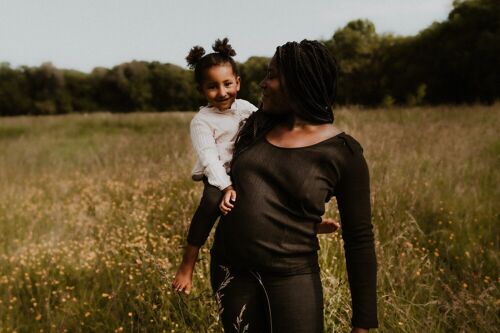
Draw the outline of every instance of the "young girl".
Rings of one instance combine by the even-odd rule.
[[[192,178],[196,181],[203,181],[204,189],[200,203],[192,219],[188,233],[186,249],[172,285],[175,290],[190,294],[192,286],[192,276],[200,247],[205,243],[216,220],[221,214],[221,209],[231,210],[236,199],[236,193],[231,185],[231,180],[228,174],[233,151],[234,143],[239,127],[257,108],[247,101],[235,98],[240,88],[240,78],[236,64],[232,57],[237,54],[228,43],[228,38],[221,40],[217,39],[213,47],[214,52],[206,55],[202,47],[196,46],[191,49],[186,59],[190,68],[194,69],[195,80],[199,91],[204,95],[208,104],[201,108],[191,121],[190,130],[192,143],[198,159],[192,171]],[[324,220],[318,225],[317,233],[331,233],[338,229],[338,222],[331,220]]]
[[[240,78],[237,66],[232,57],[237,54],[228,42],[228,38],[216,41],[212,48],[214,52],[206,55],[202,47],[196,46],[191,49],[186,59],[190,68],[194,69],[195,80],[199,91],[204,95],[208,104],[200,109],[191,122],[190,129],[192,143],[198,159],[192,171],[192,179],[198,181],[203,181],[204,189],[201,201],[192,219],[188,233],[187,244],[180,267],[172,284],[174,289],[189,294],[191,290],[193,272],[200,248],[206,241],[212,227],[220,214],[219,206],[223,193],[228,193],[230,199],[234,201],[237,196],[231,185],[231,181],[228,173],[235,139],[240,123],[258,108],[245,100],[235,99],[240,87]]]

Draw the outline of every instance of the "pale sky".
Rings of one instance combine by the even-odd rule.
[[[127,61],[138,60],[168,62],[185,67],[184,58],[192,46],[201,45],[207,50],[217,38],[228,37],[237,53],[236,60],[242,62],[252,55],[272,56],[276,47],[288,41],[306,39],[329,39],[337,29],[354,19],[363,18],[371,20],[379,33],[393,33],[399,35],[414,35],[435,21],[444,21],[452,7],[452,0],[242,0],[0,0],[0,62],[9,62],[14,68],[21,65],[36,66],[49,61],[59,68],[72,68],[87,72],[98,66],[111,67]]]

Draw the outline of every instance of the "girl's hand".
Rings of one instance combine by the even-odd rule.
[[[332,233],[336,231],[340,228],[340,224],[335,220],[331,219],[323,219],[321,223],[319,223],[316,227],[316,232],[317,234],[321,234]]]
[[[234,203],[236,199],[236,192],[233,188],[232,186],[229,186],[223,190],[224,194],[221,202],[219,206],[220,209],[223,215],[225,215],[230,212],[233,207],[234,207]]]

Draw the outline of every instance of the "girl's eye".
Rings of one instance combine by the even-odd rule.
[[[232,86],[232,83],[225,83],[226,88],[227,87]]]

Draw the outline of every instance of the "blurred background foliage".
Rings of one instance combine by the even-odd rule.
[[[479,103],[490,104],[500,99],[500,2],[496,0],[456,0],[446,21],[435,23],[414,36],[397,36],[390,34],[378,34],[373,23],[367,20],[356,20],[337,30],[329,40],[323,40],[339,63],[340,73],[338,104],[390,107],[394,105],[448,104]],[[113,112],[148,111],[195,110],[203,103],[194,83],[191,71],[175,65],[157,62],[132,61],[118,65],[110,69],[99,67],[88,73],[57,68],[47,62],[38,67],[27,67],[11,68],[8,63],[0,63],[0,115],[18,115],[33,114],[38,115],[109,110]],[[242,85],[239,97],[258,104],[260,93],[258,84],[265,74],[269,57],[251,57],[240,65]]]

